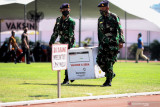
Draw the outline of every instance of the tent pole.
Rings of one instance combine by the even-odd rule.
[[[150,44],[150,30],[149,32],[149,46]]]
[[[127,14],[125,10],[125,62],[127,62]]]
[[[36,19],[37,13],[37,0],[35,0],[35,45],[36,43],[36,35],[37,23]]]
[[[82,11],[82,0],[79,1],[80,7],[80,12],[79,25],[79,47],[81,47],[81,23]]]
[[[148,33],[148,41],[149,43],[148,42],[149,50],[149,54],[150,52],[150,30]]]
[[[24,4],[24,23],[26,27],[26,4]]]
[[[147,45],[149,48],[149,31],[147,31]]]
[[[150,53],[150,31],[147,31],[147,38],[148,44],[147,42],[148,49],[148,53]],[[150,55],[149,54],[149,56],[150,56]]]
[[[93,44],[92,44],[94,47],[94,30],[93,33],[93,41],[92,39],[93,43],[92,41]]]
[[[0,47],[1,45],[1,22],[2,20],[0,18]]]

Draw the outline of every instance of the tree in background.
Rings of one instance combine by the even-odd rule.
[[[136,52],[138,47],[136,43],[132,44],[129,48],[129,55],[131,59],[135,59]]]
[[[154,40],[153,43],[150,44],[150,47],[151,59],[156,60],[154,59],[159,60],[160,60],[160,42],[159,44],[158,40]]]

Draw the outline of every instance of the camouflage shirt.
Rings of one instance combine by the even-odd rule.
[[[63,17],[59,17],[56,19],[56,23],[53,30],[53,33],[50,40],[49,44],[54,44],[58,36],[60,36],[60,40],[59,42],[63,44],[68,44],[68,48],[72,48],[74,44],[75,40],[74,34],[75,22],[71,17],[66,17],[64,21],[62,18]]]
[[[119,44],[120,42],[123,43],[125,42],[123,33],[121,25],[119,20],[119,16],[118,18],[117,15],[110,12],[109,12],[107,16],[103,17],[104,16],[100,16],[98,20],[98,33],[99,49],[101,51],[106,51],[104,52],[114,51],[118,51],[119,47]]]

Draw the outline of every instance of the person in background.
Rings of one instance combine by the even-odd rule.
[[[17,62],[21,62],[22,57],[26,55],[26,64],[30,64],[30,52],[29,41],[28,32],[27,34],[28,28],[26,27],[25,26],[24,31],[21,37],[22,43],[22,47],[23,53],[19,55],[18,59],[17,57],[15,64]]]
[[[7,55],[8,49],[8,43],[5,41],[1,47],[0,50],[0,60],[1,62],[5,62],[5,56]]]
[[[36,43],[38,44],[34,47],[33,51],[33,55],[36,63],[37,62],[41,62],[42,56],[43,50],[42,52],[42,47],[41,47],[39,42]]]
[[[8,49],[8,53],[5,59],[5,62],[8,62],[12,56],[14,58],[14,62],[15,61],[17,57],[16,54],[16,47],[19,51],[19,47],[16,41],[15,36],[15,31],[12,30],[11,33],[11,37],[9,39]]]
[[[138,35],[138,40],[137,38],[138,42],[138,46],[136,54],[136,63],[138,63],[139,55],[144,59],[148,62],[146,63],[149,63],[149,58],[144,55],[143,53],[144,49],[143,45],[142,34],[140,32]]]

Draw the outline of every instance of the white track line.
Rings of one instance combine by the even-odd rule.
[[[160,95],[160,91],[156,92],[151,92],[135,93],[120,94],[110,95],[105,95],[95,96],[79,97],[67,98],[51,99],[38,100],[24,101],[14,102],[0,103],[0,107],[15,106],[25,105],[38,104],[53,103],[59,102],[74,101],[81,101],[85,100],[98,99],[113,98],[127,97],[138,96],[154,95]]]

